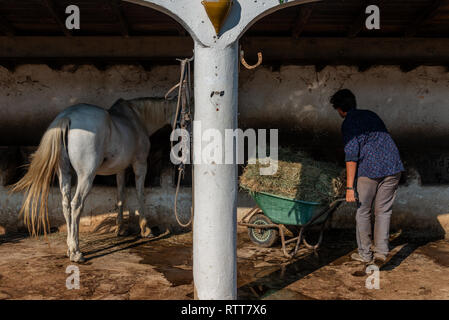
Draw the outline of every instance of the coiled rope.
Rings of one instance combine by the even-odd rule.
[[[187,59],[176,59],[181,62],[180,82],[170,89],[165,96],[166,100],[174,90],[178,89],[177,107],[173,126],[173,130],[179,127],[180,128],[189,131],[190,137],[192,117],[191,98],[192,97],[191,93],[192,89],[191,84],[191,69],[190,62],[192,62],[194,58]],[[190,219],[187,223],[184,223],[180,220],[177,208],[178,198],[181,181],[184,176],[186,159],[182,159],[182,161],[178,168],[178,176],[174,204],[174,212],[177,223],[182,227],[186,228],[190,226],[192,223],[194,215],[194,184],[192,183],[192,203]],[[171,152],[173,152],[174,141],[171,141]],[[192,182],[194,176],[194,170],[192,164]],[[193,145],[190,138],[190,151]],[[189,152],[190,156],[194,153],[193,152]]]

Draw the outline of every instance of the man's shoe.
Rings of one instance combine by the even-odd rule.
[[[371,259],[366,259],[359,255],[361,254],[357,253],[354,253],[351,255],[351,259],[357,261],[365,263],[369,263],[368,264],[373,262],[373,260]]]
[[[383,254],[377,253],[375,253],[374,256],[374,264],[379,265],[380,265],[384,264],[387,260],[387,256]]]

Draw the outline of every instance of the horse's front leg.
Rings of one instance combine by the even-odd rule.
[[[79,229],[80,219],[82,212],[85,200],[92,187],[95,175],[92,175],[88,177],[78,177],[78,183],[76,192],[74,197],[71,203],[71,217],[72,221],[71,226],[72,245],[70,257],[70,260],[77,263],[85,261],[83,256],[79,248]]]
[[[144,185],[147,169],[147,162],[138,162],[133,164],[133,168],[135,175],[137,197],[139,205],[139,221],[141,236],[145,238],[149,238],[154,236],[151,230],[148,226],[146,215],[145,204]]]

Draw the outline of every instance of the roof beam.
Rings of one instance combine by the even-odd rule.
[[[303,31],[309,20],[313,11],[315,4],[309,4],[311,5],[307,5],[299,6],[299,9],[298,14],[295,20],[295,22],[291,30],[292,30],[292,36],[296,39],[298,39]]]
[[[127,37],[129,37],[129,25],[124,14],[122,6],[122,1],[118,0],[109,0],[110,5],[114,13],[120,24],[120,28],[122,36]]]
[[[15,35],[15,31],[13,26],[8,22],[6,18],[1,15],[0,16],[0,32],[8,36],[13,36]]]
[[[434,0],[432,4],[425,10],[420,14],[418,18],[409,25],[404,34],[407,37],[411,37],[415,36],[424,23],[428,21],[432,18],[433,18],[436,13],[443,3],[443,1],[441,0]]]
[[[350,27],[349,28],[347,33],[347,37],[352,38],[356,37],[365,27],[367,17],[366,10],[367,6],[372,5],[377,5],[377,6],[381,5],[384,0],[373,0],[369,1],[365,0],[363,5],[357,16]]]
[[[386,64],[405,65],[410,64],[449,65],[449,38],[349,38],[345,37],[337,38],[306,38],[302,37],[296,40],[291,37],[246,37],[242,43],[242,48],[248,56],[255,56],[262,50],[265,64],[301,64],[336,65],[340,64],[357,65],[373,65]],[[119,36],[113,37],[28,37],[17,36],[13,37],[0,37],[0,61],[11,60],[22,63],[56,60],[62,60],[74,63],[81,61],[91,62],[97,60],[124,61],[129,64],[138,61],[163,61],[177,63],[176,58],[188,57],[192,56],[193,42],[190,37],[131,37],[127,38]]]
[[[449,61],[449,38],[349,38],[345,37],[339,38],[301,38],[297,40],[287,37],[248,37],[242,44],[242,48],[248,56],[257,55],[257,52],[263,52],[265,64],[296,64],[307,65],[311,64],[332,65],[398,65],[411,63],[427,65],[446,65]]]
[[[42,0],[43,2],[50,12],[51,15],[55,21],[59,26],[61,30],[66,36],[71,37],[72,34],[71,33],[66,27],[66,26],[64,22],[59,15],[53,0]]]
[[[170,59],[177,63],[175,58],[188,57],[192,56],[193,40],[189,37],[138,37],[104,36],[67,37],[61,36],[57,37],[47,36],[17,36],[12,38],[0,36],[0,58],[17,58],[35,60],[37,59],[48,60],[59,58],[70,59],[80,59],[107,58],[144,60],[161,58]]]
[[[129,37],[129,31],[130,29],[129,24],[123,11],[123,1],[119,0],[109,0],[110,6],[112,9],[120,24],[120,28],[122,36],[127,37]],[[175,22],[175,27],[178,32],[178,34],[182,36],[186,36],[187,32],[186,31],[179,23]]]

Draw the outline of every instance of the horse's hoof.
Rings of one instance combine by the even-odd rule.
[[[81,263],[85,262],[85,258],[83,256],[81,252],[75,252],[77,253],[72,253],[70,256],[70,260],[73,262],[77,263]]]
[[[147,239],[155,238],[156,236],[151,232],[149,233],[141,233],[141,237]]]
[[[141,237],[144,238],[148,239],[150,238],[154,238],[155,236],[151,229],[150,228],[146,228],[146,230],[141,232]]]
[[[124,237],[129,236],[129,232],[127,230],[123,230],[119,232],[116,232],[116,236],[119,237]]]
[[[119,237],[124,237],[129,235],[130,233],[128,229],[126,228],[118,228],[118,230],[116,232],[116,236]]]

